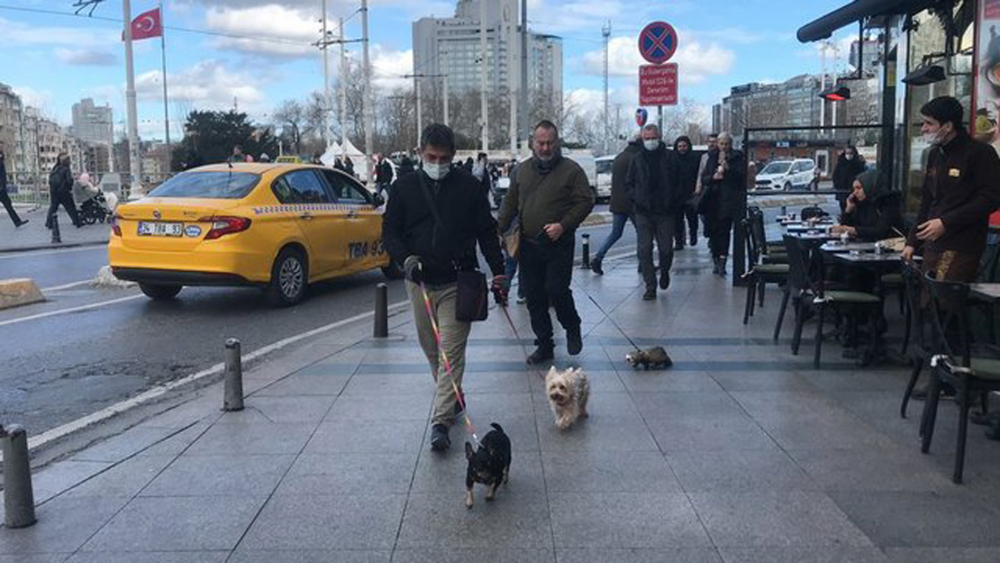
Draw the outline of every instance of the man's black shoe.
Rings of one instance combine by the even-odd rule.
[[[656,299],[656,287],[647,288],[642,298],[645,301],[651,301]]]
[[[580,327],[574,327],[576,328],[567,329],[567,349],[569,354],[574,356],[579,354],[582,350],[583,345]]]
[[[22,220],[15,225],[16,228],[20,227],[26,224],[30,221],[29,219],[26,219]]]
[[[677,241],[676,239],[674,246],[674,250],[683,250],[685,247],[684,243],[682,239],[678,239]]]
[[[691,236],[689,240],[689,245],[693,247],[697,245],[697,236]]]
[[[957,393],[956,389],[950,384],[942,383],[939,390],[941,399],[953,399],[956,397]],[[912,400],[922,401],[926,400],[928,393],[927,387],[914,390],[911,396]]]
[[[591,260],[590,265],[593,272],[598,275],[603,275],[604,273],[602,266],[602,259],[596,258]]]
[[[432,450],[439,451],[443,451],[450,448],[449,428],[443,424],[435,424],[432,429],[432,434],[430,442]]]
[[[659,281],[659,285],[660,289],[665,290],[669,288],[670,284],[670,276],[669,271],[662,271]]]
[[[534,352],[531,353],[526,360],[527,364],[531,365],[535,365],[554,359],[554,349],[552,345],[539,345]]]

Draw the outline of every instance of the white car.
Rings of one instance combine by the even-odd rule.
[[[607,201],[611,199],[612,176],[612,166],[615,156],[604,156],[596,158],[596,171],[597,175],[596,190],[596,197],[599,202]]]
[[[796,159],[792,160],[776,160],[769,163],[756,175],[755,191],[769,191],[773,190],[788,191],[799,189],[807,190],[814,179],[816,165],[814,161],[809,159]]]

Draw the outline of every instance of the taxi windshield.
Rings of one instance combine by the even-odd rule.
[[[260,179],[260,175],[244,172],[189,172],[179,174],[168,180],[151,192],[149,197],[228,199],[240,199],[248,195]]]

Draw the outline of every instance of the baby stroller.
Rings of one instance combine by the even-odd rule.
[[[117,197],[113,194],[106,194],[99,188],[90,183],[89,174],[83,173],[74,185],[74,195],[79,203],[79,215],[81,222],[86,224],[105,223],[111,221],[117,202]]]

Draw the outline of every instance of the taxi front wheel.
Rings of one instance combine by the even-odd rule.
[[[154,300],[169,300],[175,298],[182,288],[182,285],[172,284],[161,284],[139,283],[140,290],[148,297]]]
[[[271,279],[265,290],[265,296],[270,303],[277,306],[291,306],[301,301],[304,296],[308,279],[306,262],[303,254],[297,250],[290,248],[286,248],[280,252],[272,268]]]

